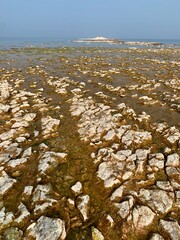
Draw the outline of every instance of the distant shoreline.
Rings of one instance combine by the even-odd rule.
[[[146,39],[124,39],[106,38],[102,37],[90,38],[81,38],[77,39],[73,38],[69,39],[53,38],[38,38],[34,37],[30,38],[4,38],[0,37],[0,49],[23,48],[31,48],[35,47],[39,48],[66,47],[81,47],[85,46],[100,47],[110,47],[115,48],[113,47],[122,48],[145,48],[150,47],[157,48],[170,48],[180,48],[180,39]]]
[[[81,43],[106,43],[115,44],[132,45],[138,45],[143,46],[141,45],[148,46],[158,46],[165,45],[161,42],[153,42],[137,41],[126,41],[118,39],[109,38],[101,37],[97,37],[93,38],[83,38],[75,40],[74,41],[74,42]]]

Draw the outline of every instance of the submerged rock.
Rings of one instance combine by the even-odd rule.
[[[7,228],[4,233],[4,240],[22,240],[23,238],[23,232],[19,229],[15,227],[9,227],[11,228]]]
[[[102,234],[97,228],[93,227],[92,228],[92,240],[104,240],[104,236]]]

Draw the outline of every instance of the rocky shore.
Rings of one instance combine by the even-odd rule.
[[[66,47],[62,48],[45,48],[2,50],[0,54],[0,126],[0,240],[12,240],[61,240],[65,239],[76,240],[100,240],[107,239],[120,240],[164,240],[169,239],[180,240],[180,181],[179,177],[180,169],[180,78],[179,66],[180,49],[140,49],[74,48]]]

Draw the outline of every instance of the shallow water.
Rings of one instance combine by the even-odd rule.
[[[41,48],[4,50],[0,52],[1,69],[0,74],[1,81],[6,80],[19,92],[23,90],[34,93],[39,93],[38,98],[46,104],[46,111],[34,108],[35,102],[33,98],[28,99],[30,106],[25,108],[25,112],[34,112],[38,115],[27,130],[30,134],[30,138],[19,146],[24,150],[32,146],[33,152],[27,163],[14,170],[2,164],[9,176],[17,180],[17,185],[2,197],[7,213],[12,212],[18,216],[17,207],[23,201],[30,213],[30,219],[22,226],[18,227],[25,232],[31,220],[36,221],[42,213],[49,217],[59,217],[65,221],[67,232],[67,239],[92,239],[91,235],[92,227],[98,227],[107,239],[149,239],[152,232],[160,232],[157,222],[159,218],[157,213],[153,224],[140,234],[135,230],[131,231],[131,224],[128,232],[124,233],[124,226],[127,222],[118,215],[116,207],[110,201],[110,196],[117,187],[105,188],[102,180],[97,177],[99,162],[94,161],[92,153],[96,155],[100,147],[111,148],[112,142],[104,143],[101,147],[91,144],[91,139],[86,142],[82,140],[82,136],[78,133],[81,116],[73,117],[70,110],[72,104],[68,101],[74,98],[72,90],[82,86],[82,100],[92,96],[95,108],[98,103],[106,105],[118,113],[118,105],[122,103],[134,110],[137,116],[145,111],[150,117],[149,123],[139,122],[130,115],[124,116],[124,121],[135,129],[150,131],[153,138],[152,145],[142,146],[151,149],[152,153],[163,152],[166,147],[170,147],[173,153],[180,153],[179,145],[172,146],[164,139],[163,134],[156,133],[153,127],[155,123],[166,122],[168,128],[175,126],[179,130],[180,114],[180,84],[179,79],[180,49],[148,49],[90,48],[83,47],[79,48],[62,47],[64,48]],[[33,213],[34,204],[32,196],[27,200],[22,200],[22,194],[24,187],[30,185],[35,188],[38,184],[51,184],[53,192],[51,197],[57,200],[58,204],[37,215]],[[40,143],[45,143],[50,151],[68,153],[67,162],[59,165],[49,170],[48,174],[43,176],[39,182],[37,181],[39,158],[41,154]],[[71,188],[78,180],[83,184],[83,194],[90,196],[90,204],[88,220],[84,221],[76,206],[71,209],[67,203],[67,198],[77,200],[77,196],[73,195]],[[47,137],[40,136],[34,137],[34,130],[41,132],[41,119],[45,116],[50,116],[55,119],[60,119],[60,125],[55,133]],[[0,123],[0,133],[9,128],[9,122],[13,114],[8,111]],[[57,92],[56,80],[66,77],[66,93],[61,94]],[[140,187],[133,182],[137,180],[137,175],[127,181],[128,190],[139,191]],[[161,180],[167,180],[166,170],[161,170],[155,180],[147,188],[154,186],[155,182]],[[107,214],[111,215],[115,223],[112,228],[108,228]],[[164,215],[159,214],[160,218],[167,219],[171,212]],[[12,177],[15,170],[21,172],[20,176]],[[52,77],[54,85],[49,85],[47,80]],[[144,174],[138,176],[138,182],[144,178]],[[127,199],[128,193],[122,197],[121,202]],[[22,83],[16,85],[17,79],[23,79]],[[179,212],[175,208],[175,221]],[[143,204],[137,197],[136,204]],[[131,150],[135,152],[137,146],[132,146]],[[12,94],[5,104],[9,104]],[[174,85],[172,79],[177,80]],[[123,148],[120,142],[119,149]],[[115,139],[113,143],[119,143]],[[2,147],[1,153],[5,152]],[[0,233],[3,235],[4,228]],[[142,98],[146,96],[148,100]]]

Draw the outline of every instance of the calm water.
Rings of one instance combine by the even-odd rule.
[[[87,46],[98,47],[96,46],[103,47],[113,47],[111,48],[117,47],[122,48],[129,47],[133,47],[133,45],[126,45],[102,43],[81,43],[73,42],[73,40],[63,40],[63,41],[59,39],[52,39],[28,38],[29,39],[21,38],[0,38],[0,49],[18,48],[25,47],[62,47],[66,46],[75,47]],[[170,39],[167,40],[165,39],[122,39],[125,41],[134,41],[153,42],[159,42],[163,43],[167,47],[175,47],[180,48],[180,39],[174,39],[176,40]],[[146,46],[141,46],[135,45],[135,47],[142,47],[144,48]]]

